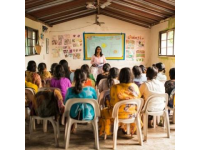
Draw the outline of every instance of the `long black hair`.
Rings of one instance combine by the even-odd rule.
[[[165,65],[162,63],[160,62],[156,64],[156,68],[157,67],[159,72],[163,71],[164,74],[165,72]]]
[[[142,72],[142,73],[146,73],[146,67],[143,65],[138,66],[141,68]]]
[[[87,80],[87,76],[85,72],[84,72],[80,69],[76,69],[74,73],[74,77],[75,85],[73,88],[73,92],[76,94],[79,94],[82,90],[83,86],[82,85],[83,82]]]
[[[87,77],[88,79],[89,77],[89,73],[90,75],[89,70],[89,66],[86,64],[85,64],[81,66],[81,70],[86,73]]]
[[[64,69],[62,65],[57,65],[54,70],[53,75],[58,81],[60,78],[65,77],[65,73]]]
[[[133,74],[135,78],[139,78],[141,76],[142,72],[141,68],[138,66],[134,66],[132,69]]]
[[[147,69],[146,76],[148,79],[149,80],[155,79],[157,77],[158,69],[157,68],[152,66],[153,67],[148,67]]]
[[[101,49],[100,56],[100,58],[103,54],[102,55],[102,50],[100,46],[97,46],[95,50],[95,54],[93,55],[97,56],[97,49],[100,48]]]
[[[65,77],[69,79],[70,79],[70,73],[71,73],[69,69],[68,62],[67,61],[63,59],[63,60],[60,61],[59,64],[62,65],[65,71]]]
[[[122,68],[120,71],[119,78],[120,83],[133,83],[133,74],[131,72],[130,68],[124,67],[126,68]]]
[[[119,69],[114,67],[110,69],[109,72],[107,79],[107,84],[109,88],[114,84],[114,80],[117,76],[118,78],[119,70]]]
[[[103,68],[102,68],[104,72],[109,72],[109,71],[111,67],[109,63],[105,63],[103,66]]]
[[[51,74],[53,74],[55,67],[59,64],[57,63],[53,63],[51,66],[50,70]]]
[[[36,62],[32,60],[28,62],[27,70],[32,72],[36,72]]]
[[[169,75],[171,80],[175,80],[175,68],[171,68],[169,72]]]
[[[38,71],[40,75],[42,75],[44,70],[46,69],[46,64],[44,63],[39,63],[38,67]]]

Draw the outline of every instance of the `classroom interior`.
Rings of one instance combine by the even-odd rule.
[[[151,66],[156,63],[161,62],[165,65],[167,80],[170,80],[169,74],[169,70],[175,67],[175,0],[144,0],[140,1],[136,0],[64,0],[60,1],[46,0],[42,1],[38,0],[25,0],[25,32],[35,31],[36,35],[34,40],[27,38],[27,42],[25,46],[25,70],[26,72],[28,62],[34,60],[37,65],[43,61],[47,66],[47,70],[50,71],[50,68],[53,63],[59,63],[60,60],[64,59],[68,62],[70,69],[74,71],[79,68],[84,64],[91,66],[90,60],[84,60],[85,56],[84,33],[125,33],[124,50],[124,55],[123,60],[106,60],[112,67],[116,67],[119,69],[126,67],[133,68],[134,65],[143,65],[147,67]],[[167,138],[167,131],[165,127],[158,126],[148,129],[148,139],[142,146],[138,144],[137,135],[124,135],[119,129],[117,140],[117,149],[134,149],[138,150],[142,149],[151,150],[170,150],[175,149],[175,125],[172,120],[172,115],[170,115],[170,138]],[[65,149],[64,132],[65,134],[65,126],[61,125],[60,130],[59,147],[55,147],[54,132],[52,125],[48,123],[48,130],[43,133],[43,126],[42,122],[36,124],[36,129],[32,134],[32,138],[29,140],[29,122],[26,120],[25,131],[25,150],[58,150]],[[71,134],[69,148],[74,150],[79,149],[95,149],[93,132],[91,124],[78,124],[76,133]],[[173,31],[173,55],[167,55],[167,53],[161,53],[161,32]],[[129,39],[134,38],[142,38],[144,44],[143,48],[144,54],[141,60],[137,53],[136,44],[135,42],[134,48],[128,46]],[[102,137],[99,137],[99,143],[100,149],[113,149],[113,136],[108,136],[106,140]],[[64,36],[68,35],[72,40],[74,36],[80,35],[81,42],[78,42],[79,46],[69,45],[64,42]],[[35,42],[35,44],[32,43],[32,47],[39,45],[39,52],[34,51],[34,52],[27,48],[31,45],[28,40]],[[54,38],[57,37],[62,36],[63,40],[60,45],[53,43]],[[72,49],[72,53],[68,55],[68,51],[67,50]],[[78,53],[78,56],[74,55]],[[129,55],[127,54],[133,52]]]

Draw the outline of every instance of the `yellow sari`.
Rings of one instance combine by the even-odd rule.
[[[141,96],[140,92],[137,85],[134,83],[120,83],[122,84],[117,84],[112,86],[110,90],[110,100],[109,104],[107,101],[107,105],[108,107],[102,110],[101,113],[101,117],[99,121],[100,131],[100,136],[104,134],[109,135],[111,135],[113,131],[114,120],[112,117],[112,111],[115,104],[120,101],[125,100],[136,98],[140,98]],[[134,117],[134,113],[136,112],[137,108],[135,105],[123,105],[119,108],[119,112],[118,117],[121,119],[130,118]],[[131,126],[131,134],[134,134],[135,130],[136,132],[136,127],[135,123],[133,123],[129,126]],[[126,131],[126,125],[122,124],[119,124],[124,131]]]

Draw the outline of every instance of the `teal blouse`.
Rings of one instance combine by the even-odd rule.
[[[94,116],[94,110],[92,106],[93,105],[87,104],[77,103],[73,105],[72,106],[70,111],[70,115],[72,118],[76,118],[78,116],[78,112],[81,111],[82,111],[82,120],[93,120]],[[86,88],[85,86],[79,94],[75,94],[73,91],[73,87],[68,88],[65,98],[64,103],[65,104],[68,99],[75,98],[83,98],[96,99],[97,101],[97,95],[95,89],[93,87],[87,86]]]

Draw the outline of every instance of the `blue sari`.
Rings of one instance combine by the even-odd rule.
[[[80,115],[81,120],[93,120],[94,116],[94,110],[92,106],[93,105],[87,104],[77,103],[73,105],[72,106],[70,112],[70,116],[75,119],[77,119],[77,117],[79,114],[80,111],[81,113],[81,117]],[[97,101],[97,95],[95,89],[93,87],[87,86],[88,87],[83,87],[82,91],[78,94],[75,94],[73,91],[73,87],[68,88],[68,90],[65,97],[64,104],[66,103],[68,99],[75,98],[79,98],[96,99]]]

